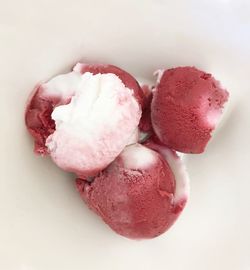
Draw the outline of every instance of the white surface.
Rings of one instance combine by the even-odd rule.
[[[128,145],[133,144],[139,141],[139,128],[137,127],[130,138],[127,144]]]
[[[127,146],[123,151],[120,156],[122,160],[124,163],[124,167],[128,169],[134,170],[141,169],[146,169],[151,166],[155,164],[156,161],[157,163],[157,156],[154,151],[151,150],[146,147],[145,147],[140,144],[132,144],[134,145]]]
[[[185,269],[220,270],[250,270],[249,244],[250,240],[250,175],[249,170],[250,130],[250,92],[249,81],[250,59],[250,2],[246,0],[192,0],[174,1],[162,0],[126,1],[108,0],[104,1],[32,0],[0,0],[0,113],[1,117],[0,224],[0,269],[7,270],[97,270],[101,269],[116,270],[134,269],[139,270],[181,270]],[[186,210],[172,229],[161,237],[147,241],[131,241],[116,235],[85,207],[75,189],[72,175],[66,174],[55,167],[49,159],[34,157],[32,150],[32,141],[24,128],[23,113],[26,99],[35,84],[62,72],[68,72],[70,67],[79,60],[113,63],[140,77],[152,78],[155,69],[180,65],[194,65],[214,74],[232,94],[222,122],[205,154],[189,156],[186,160],[191,182],[191,195]]]
[[[175,179],[176,183],[175,198],[176,203],[180,200],[187,200],[189,196],[190,192],[190,182],[189,177],[185,163],[181,157],[183,154],[177,157],[172,151],[167,148],[159,148],[160,153],[164,156],[173,172]]]
[[[72,72],[67,73],[63,74],[60,74],[56,76],[47,82],[42,84],[42,93],[41,93],[43,97],[57,97],[66,102],[75,94],[76,90],[80,85],[82,80],[82,76],[80,73],[72,71]]]

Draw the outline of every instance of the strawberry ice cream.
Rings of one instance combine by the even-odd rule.
[[[151,107],[151,118],[154,131],[161,142],[170,148],[186,153],[199,153],[203,152],[220,117],[224,104],[228,98],[228,92],[222,88],[219,82],[213,78],[211,74],[206,73],[193,67],[180,67],[158,72],[158,82],[154,91]]]
[[[167,230],[175,221],[184,207],[188,196],[188,178],[184,168],[180,160],[174,152],[165,148],[150,143],[147,145],[159,151],[157,152],[145,146],[138,144],[127,146],[121,154],[113,163],[90,182],[80,179],[77,180],[77,187],[83,199],[93,211],[97,213],[114,231],[126,237],[134,239],[150,238],[158,236]],[[159,149],[164,152],[162,156]]]
[[[82,177],[92,176],[109,165],[119,154],[123,150],[125,146],[136,141],[138,136],[137,129],[141,115],[141,105],[143,101],[143,92],[135,79],[126,72],[114,66],[108,65],[93,65],[77,64],[70,73],[57,76],[46,83],[39,85],[36,89],[28,104],[25,117],[27,127],[35,140],[35,151],[40,154],[44,154],[49,153],[54,162],[60,167],[67,171],[73,172]]]
[[[148,239],[160,235],[170,228],[185,207],[189,194],[189,180],[184,165],[175,151],[187,153],[199,153],[203,152],[208,142],[222,112],[223,106],[228,98],[228,93],[211,75],[192,67],[181,67],[158,71],[157,84],[153,88],[146,85],[141,87],[131,75],[119,68],[111,65],[77,63],[71,72],[57,76],[47,82],[37,86],[28,102],[25,115],[26,126],[35,141],[35,152],[42,155],[50,155],[53,161],[62,169],[76,174],[76,186],[85,203],[111,227],[114,231],[123,236],[134,239]]]

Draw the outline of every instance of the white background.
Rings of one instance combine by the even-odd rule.
[[[174,1],[162,0],[83,0],[79,1],[57,0],[0,0],[0,115],[1,119],[0,142],[0,270],[90,270],[94,269],[121,270],[125,269],[148,270],[194,270],[198,269],[207,270],[250,270],[250,161],[249,157],[250,141],[250,2],[241,0]],[[111,63],[126,69],[136,76],[152,80],[154,69],[182,65],[194,65],[214,74],[232,94],[222,121],[205,154],[185,157],[191,180],[191,196],[186,209],[174,227],[160,237],[145,241],[134,241],[123,238],[115,234],[84,206],[75,189],[72,175],[64,173],[54,166],[50,160],[34,156],[32,152],[32,140],[25,130],[23,118],[26,99],[35,84],[67,70],[78,60]]]

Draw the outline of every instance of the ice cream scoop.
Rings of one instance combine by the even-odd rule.
[[[40,154],[44,154],[49,153],[54,162],[61,168],[67,171],[73,172],[82,177],[93,176],[110,164],[120,153],[126,145],[135,142],[137,128],[141,115],[141,108],[143,97],[143,92],[135,79],[128,73],[116,67],[108,65],[93,65],[77,64],[70,73],[57,76],[46,83],[39,85],[30,99],[27,106],[25,118],[27,127],[29,131],[35,139],[35,151]]]
[[[158,77],[157,84],[154,90],[151,108],[151,119],[153,128],[159,140],[168,147],[184,153],[202,153],[211,137],[211,133],[215,128],[221,115],[224,103],[227,101],[229,94],[212,75],[204,72],[194,67],[178,67],[173,69],[163,70],[158,72]]]
[[[183,209],[186,203],[188,195],[188,178],[184,167],[177,155],[173,151],[151,143],[146,144],[156,150],[156,151],[140,144],[134,144],[126,147],[122,153],[109,166],[90,182],[83,179],[77,179],[76,183],[79,191],[83,199],[89,207],[103,219],[115,232],[128,238],[137,239],[153,238],[165,232],[175,221]],[[164,151],[164,155],[158,150]]]

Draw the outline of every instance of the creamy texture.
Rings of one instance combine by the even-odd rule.
[[[81,86],[82,78],[81,74],[73,71],[69,73],[56,76],[46,83],[43,86],[42,96],[58,97],[64,101],[72,97],[75,93]]]
[[[155,71],[153,75],[156,77],[156,84],[159,84],[165,70],[163,69],[159,69]]]
[[[140,137],[140,133],[138,127],[137,127],[131,136],[127,144],[127,145],[131,145],[136,143],[138,142]]]
[[[67,74],[58,76],[53,79],[44,85],[44,95],[59,96],[65,100],[69,99],[69,103],[55,108],[52,114],[52,119],[55,121],[56,129],[54,133],[48,137],[46,144],[52,158],[58,166],[68,171],[74,172],[81,176],[89,176],[104,168],[115,159],[127,144],[136,141],[136,129],[138,125],[141,114],[141,109],[137,101],[133,95],[133,91],[125,86],[121,80],[116,75],[111,73],[94,75],[88,72],[81,74],[73,71]]]
[[[73,67],[73,71],[80,73],[81,73],[84,67],[89,66],[88,64],[82,63],[78,63]]]
[[[125,168],[130,169],[145,169],[150,168],[150,166],[154,165],[155,162],[157,162],[158,157],[156,153],[150,149],[140,144],[134,144],[136,145],[127,146],[123,151],[120,156],[123,161],[124,164],[123,164]]]
[[[206,117],[206,121],[211,127],[215,128],[217,125],[220,119],[221,113],[222,115],[222,110],[220,109],[211,109],[207,111]]]
[[[174,151],[162,145],[157,144],[151,141],[148,142],[144,145],[156,151],[161,154],[161,156],[165,159],[172,171],[175,179],[175,184],[174,201],[177,205],[183,203],[185,204],[189,196],[189,188],[190,190],[189,181],[189,177],[185,166],[181,158],[182,153],[179,153],[179,155]]]
[[[189,184],[189,180],[188,173],[187,173],[185,165],[177,155],[176,153],[169,149],[165,147],[160,147],[162,148],[158,150],[164,157],[168,163],[175,177],[175,185],[176,183],[175,190],[175,194],[174,199],[176,203],[180,200],[187,199],[189,195],[189,188],[190,190]]]

